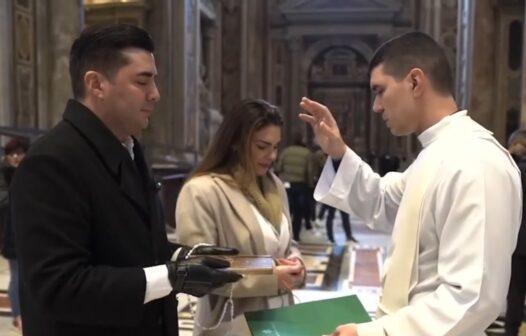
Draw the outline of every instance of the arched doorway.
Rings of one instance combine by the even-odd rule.
[[[308,72],[308,88],[309,96],[327,106],[333,114],[340,128],[340,132],[345,141],[349,145],[365,159],[370,156],[370,92],[367,60],[357,51],[347,46],[333,46],[325,49],[312,59]]]

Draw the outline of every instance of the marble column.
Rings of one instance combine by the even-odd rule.
[[[216,14],[216,18],[210,37],[210,49],[211,57],[210,61],[211,70],[209,75],[210,87],[212,94],[212,104],[217,111],[221,110],[222,103],[221,99],[222,83],[222,76],[221,72],[222,68],[222,36],[221,32],[222,22],[222,18],[221,3],[217,2],[214,2],[214,6]]]
[[[199,19],[199,7],[197,1],[189,0],[185,0],[184,20],[185,24],[184,35],[184,47],[180,50],[184,51],[184,70],[180,72],[184,77],[183,84],[185,97],[184,104],[178,104],[183,109],[185,116],[184,141],[184,147],[192,156],[193,163],[197,163],[198,158],[199,140],[198,132],[199,122],[199,102],[198,83],[200,76],[199,72],[200,60],[198,44],[201,38]]]
[[[521,100],[521,105],[520,124],[521,128],[525,128],[526,126],[526,71],[522,71]],[[523,70],[526,66],[526,25],[524,25],[523,36],[523,41],[522,64]],[[525,11],[524,16],[526,19],[526,13]]]
[[[475,4],[473,47],[471,82],[470,113],[473,118],[489,129],[493,128],[492,120],[495,109],[495,84],[497,80],[496,75],[496,54],[495,45],[497,29],[494,12],[493,4],[488,0],[477,0]]]
[[[450,64],[453,80],[455,77],[457,66],[456,61],[457,63],[457,36],[458,30],[457,26],[458,10],[458,0],[442,0],[440,3],[440,29],[439,36],[437,40],[443,47]]]
[[[267,4],[265,0],[243,2],[246,3],[246,18],[243,20],[247,22],[246,29],[241,28],[246,32],[245,41],[246,47],[242,49],[244,53],[243,57],[246,66],[242,72],[243,81],[246,85],[246,92],[244,92],[244,97],[257,98],[269,98],[265,96],[265,89],[268,78],[267,77],[266,51],[269,47],[269,24],[267,21]]]
[[[210,95],[212,107],[217,107],[221,105],[217,103],[219,98],[217,94],[220,90],[220,75],[218,71],[220,67],[221,61],[218,57],[217,48],[217,40],[218,30],[216,24],[211,24],[202,32],[206,45],[207,43],[206,55],[205,60],[206,58],[207,84],[209,89],[211,93]]]
[[[145,133],[145,141],[150,147],[151,162],[158,162],[174,160],[191,163],[195,161],[197,119],[192,120],[198,116],[197,95],[197,78],[198,74],[197,51],[198,28],[197,24],[198,6],[197,2],[192,0],[170,1],[152,0],[148,20],[149,24],[147,28],[151,34],[157,48],[155,54],[158,71],[158,85],[161,95],[161,99],[156,108],[156,112],[152,118],[150,127]]]
[[[222,61],[221,76],[222,80],[221,95],[221,113],[223,114],[230,110],[243,95],[242,89],[244,85],[241,74],[245,66],[241,61],[243,55],[242,51],[245,45],[242,38],[242,19],[243,11],[242,4],[246,2],[245,0],[222,0],[222,17],[221,28],[222,42],[221,55]]]
[[[420,5],[422,11],[421,16],[420,29],[428,34],[441,44],[444,49],[450,63],[452,69],[453,77],[456,71],[456,65],[457,59],[456,55],[457,45],[457,21],[459,1],[461,2],[464,0],[423,0]]]
[[[51,70],[50,63],[51,51],[48,46],[50,45],[49,20],[49,1],[36,1],[35,6],[36,15],[35,19],[36,51],[37,49],[36,58],[38,65],[36,69],[37,76],[36,80],[38,116],[38,127],[44,129],[48,129],[53,126],[53,118],[50,118],[49,103],[51,101],[50,90],[50,78],[49,78]]]
[[[13,76],[12,67],[13,36],[12,21],[12,0],[7,0],[3,1],[0,1],[0,36],[3,36],[0,39],[0,126],[7,126],[12,125],[13,121],[13,84],[12,80]]]
[[[240,43],[240,98],[247,98],[249,78],[247,77],[249,66],[249,62],[248,53],[249,43],[248,39],[249,35],[249,22],[248,24],[249,17],[248,17],[250,2],[242,0],[237,0],[240,1],[239,8],[239,20],[240,24],[239,28]],[[224,89],[228,89],[228,87]]]
[[[290,82],[288,83],[290,91],[289,106],[288,110],[284,111],[285,117],[285,128],[287,131],[287,143],[291,143],[293,135],[303,130],[302,123],[298,122],[297,117],[298,105],[302,95],[301,84],[301,57],[303,45],[301,37],[294,37],[289,40],[290,64]]]
[[[183,89],[175,86],[175,69],[177,60],[175,56],[175,46],[176,36],[179,37],[176,32],[184,29],[183,23],[177,15],[176,5],[183,2],[156,0],[150,0],[151,9],[148,13],[146,30],[151,34],[156,49],[154,54],[158,73],[156,81],[161,97],[155,108],[155,112],[151,118],[149,127],[143,133],[143,141],[148,148],[146,152],[151,163],[163,161],[167,155],[172,155],[171,151],[182,150],[182,138],[174,135],[183,133],[174,131],[183,128],[184,116],[183,111],[176,109],[175,104],[176,97],[182,96],[178,91]]]
[[[72,97],[72,92],[69,71],[69,53],[72,43],[79,35],[82,27],[83,9],[82,0],[52,0],[48,2],[48,22],[49,32],[47,45],[41,46],[45,50],[39,50],[39,52],[44,52],[48,51],[49,76],[48,87],[49,97],[47,118],[41,121],[41,127],[45,128],[53,126],[61,119],[67,100]]]
[[[456,87],[456,100],[460,108],[465,109],[469,108],[469,104],[471,92],[471,83],[473,52],[473,33],[475,17],[474,19],[475,12],[474,11],[475,4],[473,0],[459,0],[458,9],[458,24],[457,54]]]

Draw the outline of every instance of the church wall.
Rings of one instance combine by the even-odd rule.
[[[353,49],[367,60],[381,43],[393,36],[411,29],[423,30],[437,39],[445,48],[457,80],[457,94],[462,107],[469,107],[472,116],[495,133],[503,143],[513,125],[526,119],[520,112],[526,93],[520,93],[522,67],[510,69],[508,62],[510,24],[517,20],[522,24],[524,13],[523,1],[467,0],[399,0],[401,10],[391,17],[379,16],[368,21],[335,19],[331,24],[310,21],[305,17],[285,18],[279,10],[320,3],[348,6],[346,1],[240,0],[188,0],[174,1],[148,0],[135,7],[121,6],[116,17],[99,17],[130,23],[130,14],[151,33],[157,47],[156,58],[159,71],[158,83],[162,98],[144,138],[154,161],[172,160],[193,165],[206,148],[224,114],[241,99],[249,97],[267,99],[281,108],[285,121],[283,144],[290,143],[295,132],[306,133],[308,129],[297,117],[299,99],[309,93],[308,71],[313,59],[326,48],[341,46]],[[94,11],[83,13],[84,6],[81,0],[5,0],[0,5],[0,33],[10,38],[1,40],[0,57],[0,87],[0,124],[48,129],[60,119],[66,101],[71,95],[68,70],[68,55],[71,44],[85,22],[90,25]],[[367,105],[368,145],[377,155],[385,152],[417,154],[419,147],[415,138],[394,138]],[[476,4],[471,10],[473,35],[462,50],[459,40],[466,23],[461,10],[466,3]],[[356,1],[356,6],[369,6],[374,2]]]
[[[520,1],[498,1],[486,0],[476,2],[474,20],[474,32],[472,58],[471,97],[469,108],[473,118],[492,131],[500,142],[505,144],[510,133],[520,125],[521,89],[521,77],[522,71],[520,49],[518,53],[514,46],[519,47],[523,39],[511,33],[511,26],[514,21],[519,30],[523,23],[524,3]]]
[[[413,15],[411,1],[393,2],[389,4],[380,4],[364,1],[358,1],[351,6],[346,1],[328,1],[318,0],[309,2],[291,1],[274,1],[272,21],[272,56],[275,57],[280,50],[287,53],[287,64],[272,62],[272,97],[285,97],[280,99],[286,122],[283,140],[284,145],[290,144],[294,133],[300,132],[310,137],[309,128],[297,118],[299,108],[298,104],[302,96],[314,94],[313,88],[319,92],[330,95],[336,104],[342,107],[344,95],[337,93],[342,90],[348,90],[348,95],[353,97],[348,103],[360,110],[359,115],[349,119],[349,116],[342,117],[343,128],[355,127],[352,123],[356,120],[367,124],[366,134],[360,135],[356,133],[357,142],[365,142],[368,150],[377,155],[387,153],[402,154],[410,150],[406,139],[396,139],[392,137],[380,118],[371,111],[371,94],[366,99],[361,94],[368,94],[368,79],[363,82],[366,91],[362,93],[350,87],[360,85],[352,75],[341,83],[341,79],[330,80],[324,83],[313,83],[308,75],[313,60],[327,49],[338,47],[345,47],[358,53],[367,63],[375,50],[380,44],[390,38],[411,28]],[[321,17],[315,9],[317,5],[325,11],[340,5],[341,9],[334,12],[334,18]],[[354,12],[373,6],[379,6],[373,15],[366,19]],[[321,88],[327,86],[335,88],[327,90]],[[342,16],[344,12],[350,15],[346,18]],[[401,6],[396,11],[396,2]],[[353,145],[353,137],[348,144]],[[349,126],[345,120],[350,121]],[[358,106],[363,103],[363,107]]]

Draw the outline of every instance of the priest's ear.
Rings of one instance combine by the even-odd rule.
[[[90,70],[85,73],[84,78],[85,96],[93,97],[99,99],[104,99],[105,95],[105,90],[108,84],[107,78],[101,73],[93,70]]]
[[[420,97],[425,89],[427,85],[427,80],[423,71],[419,68],[414,68],[409,71],[409,72],[406,78],[407,84],[409,87],[414,97]]]

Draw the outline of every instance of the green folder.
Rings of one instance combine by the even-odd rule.
[[[355,294],[348,296],[297,304],[280,308],[244,313],[251,332],[253,336],[318,336],[332,333],[336,327],[342,324],[367,322],[371,320],[368,314]]]

